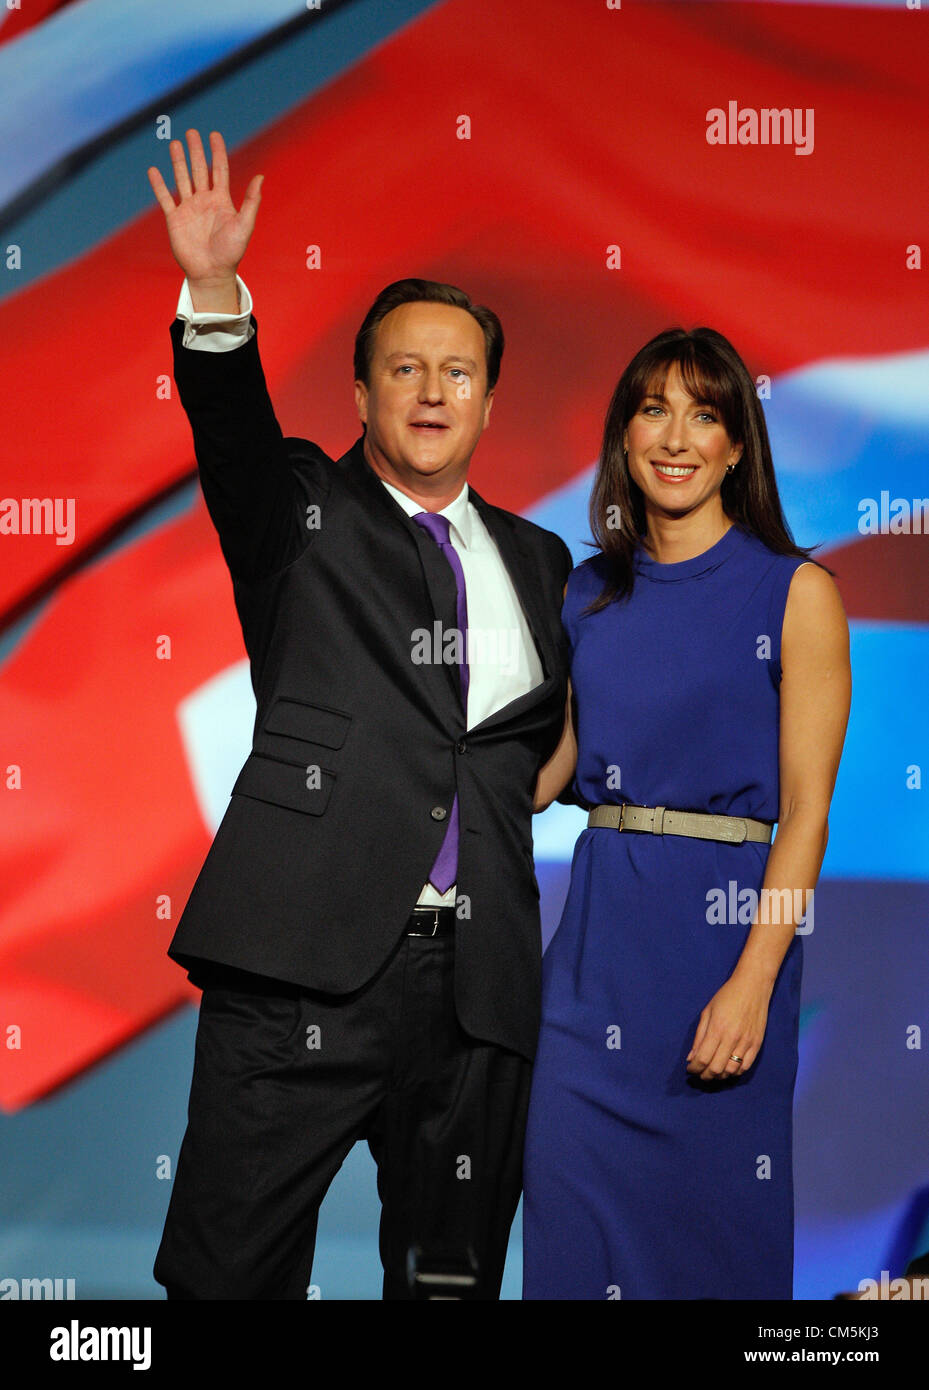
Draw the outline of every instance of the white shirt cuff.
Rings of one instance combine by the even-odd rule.
[[[194,311],[187,279],[182,283],[176,314],[185,324],[182,342],[184,347],[199,350],[219,352],[232,350],[241,346],[253,336],[254,329],[250,322],[252,303],[250,292],[242,279],[237,276],[236,281],[239,294],[240,312],[236,314],[220,313],[213,311]]]

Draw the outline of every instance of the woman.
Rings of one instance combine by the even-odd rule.
[[[781,512],[763,413],[751,377],[728,340],[705,328],[663,332],[640,351],[622,374],[608,412],[590,516],[599,552],[573,571],[566,587],[563,619],[572,645],[573,719],[539,779],[535,807],[542,810],[571,780],[592,821],[577,842],[563,918],[544,958],[542,1024],[528,1120],[524,1178],[524,1298],[787,1299],[792,1295],[793,1213],[791,1150],[792,1097],[796,1066],[802,935],[813,928],[812,894],[827,843],[827,817],[847,722],[850,694],[847,621],[831,575],[793,542]]]

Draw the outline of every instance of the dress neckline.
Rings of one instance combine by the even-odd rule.
[[[640,544],[634,552],[635,569],[646,578],[660,582],[675,582],[696,577],[716,570],[733,552],[746,535],[734,522],[718,541],[707,550],[689,559],[673,563],[660,563],[650,556]]]

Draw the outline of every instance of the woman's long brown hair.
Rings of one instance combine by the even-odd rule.
[[[670,368],[677,364],[685,390],[697,401],[717,411],[733,443],[742,443],[742,456],[734,471],[725,476],[720,493],[723,510],[735,525],[756,536],[775,553],[811,559],[811,551],[796,545],[783,514],[776,483],[765,418],[754,383],[742,359],[725,337],[713,329],[701,327],[689,331],[679,327],[662,332],[640,349],[623,372],[613,394],[606,417],[599,465],[590,500],[590,525],[595,544],[606,558],[609,577],[602,593],[585,611],[593,613],[632,592],[634,581],[634,553],[647,532],[643,494],[631,477],[623,447],[623,433],[647,394],[661,393]]]

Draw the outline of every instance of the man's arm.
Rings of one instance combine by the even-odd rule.
[[[252,299],[245,282],[237,276],[237,286],[240,309],[239,314],[226,314],[215,311],[195,311],[188,282],[184,280],[179,297],[175,315],[185,323],[182,343],[185,348],[216,352],[229,351],[243,345],[255,333],[252,321]]]
[[[574,567],[574,562],[570,550],[561,537],[557,537],[560,544],[561,572],[561,584],[563,592],[566,590],[567,582],[570,575]]]
[[[267,389],[258,353],[256,320],[241,321],[251,299],[236,272],[255,225],[262,175],[252,178],[238,213],[230,197],[228,161],[222,136],[211,133],[212,181],[198,132],[187,131],[190,173],[180,140],[169,145],[179,199],[176,204],[157,169],[149,168],[148,179],[165,216],[172,251],[186,278],[178,309],[188,311],[171,325],[175,381],[191,426],[204,497],[230,571],[235,579],[256,580],[286,565],[299,554],[313,534],[302,524],[303,505],[317,504],[328,483],[325,455],[319,450],[320,471],[317,479],[311,461],[302,460],[299,478],[294,474]]]

